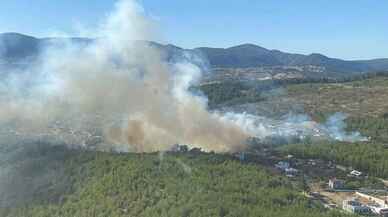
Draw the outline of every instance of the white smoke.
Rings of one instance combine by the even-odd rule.
[[[327,131],[328,135],[332,138],[336,140],[343,141],[351,142],[362,141],[367,141],[368,139],[367,138],[362,136],[359,132],[346,132],[346,122],[345,124],[346,115],[342,113],[335,113],[335,114],[329,117],[324,126]]]
[[[199,147],[205,150],[223,152],[237,151],[245,148],[247,139],[251,137],[264,138],[274,136],[284,137],[303,136],[315,136],[353,141],[361,138],[358,134],[347,135],[341,124],[343,120],[329,119],[328,125],[319,125],[305,116],[294,116],[278,121],[252,115],[214,112],[209,112],[207,108],[207,99],[189,92],[189,88],[200,81],[202,72],[197,66],[186,61],[171,63],[164,61],[162,54],[146,40],[156,40],[158,35],[154,30],[155,24],[148,19],[143,8],[133,0],[122,0],[116,5],[116,9],[100,26],[94,33],[100,37],[93,42],[82,46],[69,42],[64,42],[59,46],[52,46],[47,49],[38,64],[18,74],[13,75],[2,83],[0,101],[0,121],[3,127],[3,135],[12,134],[21,137],[41,139],[65,143],[69,145],[94,146],[105,149],[111,148],[122,151],[145,152],[167,150],[174,144],[189,144],[194,147]]]
[[[359,132],[347,132],[346,130],[345,115],[341,113],[336,113],[330,116],[326,122],[322,124],[316,122],[306,115],[294,115],[290,114],[282,119],[274,120],[261,116],[257,116],[244,113],[239,114],[233,113],[226,113],[221,117],[236,123],[246,132],[253,137],[264,140],[268,138],[298,139],[302,140],[306,138],[333,140],[343,141],[347,142],[364,141],[368,140],[365,137],[361,136]]]

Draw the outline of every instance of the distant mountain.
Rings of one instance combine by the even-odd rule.
[[[388,70],[388,59],[365,60],[361,61],[348,61],[334,58],[330,58],[321,54],[314,53],[309,55],[305,55],[288,53],[277,50],[271,50],[252,44],[246,44],[224,49],[222,48],[208,48],[204,47],[194,49],[199,50],[204,53],[213,67],[230,68],[264,67],[273,66],[306,66],[310,65],[324,67],[329,71],[338,72],[362,72],[378,70]]]
[[[34,56],[39,52],[40,40],[36,38],[16,33],[5,33],[0,35],[0,60],[5,61],[10,61],[24,59]]]
[[[0,63],[18,63],[27,61],[35,59],[42,51],[46,47],[50,45],[55,45],[60,46],[64,43],[69,41],[73,43],[81,44],[85,44],[90,43],[94,39],[82,38],[37,38],[17,33],[4,33],[0,35]]]
[[[295,54],[284,52],[277,50],[271,50],[252,44],[245,44],[227,48],[217,48],[201,47],[193,49],[184,49],[170,44],[166,45],[150,42],[154,46],[161,49],[168,61],[192,60],[203,67],[222,68],[238,68],[281,67],[314,66],[322,68],[324,72],[337,73],[356,73],[388,70],[388,59],[361,60],[355,61],[350,61],[327,57],[321,54],[314,53],[309,55]],[[44,46],[55,44],[65,40],[60,38],[37,38],[17,33],[4,33],[0,35],[0,63],[5,64],[21,62],[36,58]],[[90,43],[94,39],[84,38],[68,38],[73,42],[83,44]]]
[[[281,61],[278,60],[276,56],[272,55],[270,51],[264,48],[250,44],[245,44],[225,49],[221,48],[206,48],[208,47],[197,48],[194,50],[199,50],[204,53],[209,60],[210,64],[215,67],[229,67],[236,68],[234,67],[243,68],[247,67],[268,66],[283,65]]]

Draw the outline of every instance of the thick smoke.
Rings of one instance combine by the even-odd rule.
[[[157,39],[158,34],[155,30],[155,24],[148,19],[143,9],[135,1],[123,0],[116,5],[116,9],[95,32],[100,37],[91,43],[79,45],[69,41],[47,48],[37,64],[21,73],[11,75],[1,84],[0,107],[0,121],[3,127],[3,134],[40,140],[44,139],[54,142],[85,146],[89,148],[114,149],[123,151],[146,152],[170,149],[174,143],[187,144],[207,150],[222,152],[238,151],[244,149],[249,137],[263,138],[276,136],[285,138],[311,136],[349,141],[363,139],[358,135],[346,134],[341,124],[343,119],[334,117],[325,125],[319,125],[305,116],[293,116],[277,121],[266,118],[244,114],[209,112],[207,108],[207,99],[189,92],[190,87],[197,84],[201,78],[201,69],[187,60],[176,63],[168,63],[158,49],[147,41]]]
[[[7,88],[11,87],[1,102],[0,117],[3,123],[18,123],[18,133],[38,136],[57,137],[61,135],[66,143],[78,143],[77,139],[84,140],[88,136],[86,132],[94,132],[102,137],[101,142],[137,152],[144,152],[169,149],[174,143],[186,143],[201,147],[206,150],[227,151],[241,149],[248,135],[235,124],[227,120],[223,120],[207,111],[206,99],[189,93],[188,88],[200,80],[201,74],[199,68],[189,63],[169,64],[163,60],[160,52],[145,41],[154,39],[153,24],[145,16],[143,9],[133,1],[122,1],[117,4],[116,9],[101,26],[97,33],[102,37],[89,45],[82,47],[69,43],[59,49],[54,47],[49,48],[42,58],[41,64],[36,68],[28,71],[22,75],[8,80]],[[27,90],[21,92],[20,87],[25,85]]]

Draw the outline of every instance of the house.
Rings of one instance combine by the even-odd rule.
[[[342,209],[348,212],[363,215],[368,215],[371,213],[371,209],[367,206],[366,206],[359,202],[355,200],[351,199],[352,200],[344,200]]]
[[[344,187],[344,181],[339,179],[333,178],[331,179],[330,179],[328,184],[330,189],[334,189],[332,190],[339,189],[343,189]]]

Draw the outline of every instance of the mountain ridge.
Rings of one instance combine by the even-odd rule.
[[[384,58],[361,60],[345,60],[337,58],[332,58],[319,53],[304,54],[290,53],[274,49],[268,49],[251,43],[247,43],[225,48],[201,47],[190,49],[182,48],[172,44],[162,44],[155,42],[149,42],[153,45],[165,52],[168,59],[176,59],[184,53],[190,53],[194,55],[198,55],[206,60],[207,64],[213,68],[251,68],[255,67],[302,66],[314,66],[323,67],[326,71],[342,73],[346,73],[380,71],[388,70],[388,58]],[[89,38],[77,37],[61,38],[40,38],[13,32],[9,33],[4,33],[0,34],[0,62],[18,61],[23,60],[37,56],[43,47],[49,43],[62,40],[70,40],[77,43],[89,43],[95,39]]]

